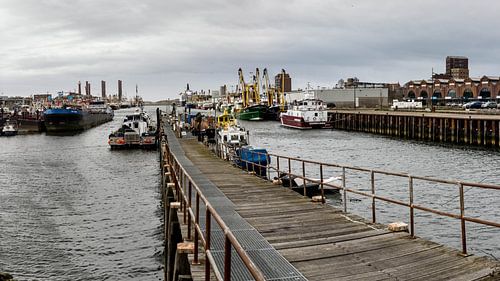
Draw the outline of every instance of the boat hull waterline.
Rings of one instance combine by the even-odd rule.
[[[102,112],[89,112],[77,109],[48,109],[44,115],[45,121],[45,125],[47,132],[57,132],[76,131],[85,130],[99,125],[112,120],[113,118],[113,114]]]
[[[323,121],[315,122],[314,121],[310,122],[305,121],[304,118],[300,117],[285,115],[287,114],[282,114],[281,117],[281,122],[282,126],[288,127],[291,128],[307,130],[310,129],[327,129],[332,128],[331,124],[328,123]]]

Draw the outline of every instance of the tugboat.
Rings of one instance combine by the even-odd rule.
[[[108,138],[108,143],[112,148],[156,148],[156,126],[148,114],[140,109],[136,109],[135,114],[127,115],[124,120],[121,128],[110,134]]]
[[[280,117],[282,126],[299,129],[327,128],[331,128],[331,125],[328,121],[327,112],[326,107],[321,100],[315,98],[309,94],[309,89],[307,89],[304,99],[294,103],[287,111],[282,113]]]

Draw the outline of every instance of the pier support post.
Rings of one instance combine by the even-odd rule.
[[[171,202],[169,208],[169,212],[167,237],[168,241],[166,241],[167,245],[167,249],[166,255],[167,253],[167,281],[172,281],[173,277],[177,244],[183,241],[182,239],[180,227],[177,214],[177,209],[181,208],[179,202]]]
[[[450,129],[451,137],[451,143],[454,143],[455,141],[455,137],[456,127],[455,129],[456,125],[455,127],[456,121],[455,123],[453,119],[449,121],[451,121],[451,131]]]
[[[194,251],[194,244],[190,242],[185,242],[181,243],[178,243],[177,246],[173,270],[173,281],[181,280],[180,276],[185,276],[188,278],[182,278],[183,280],[190,279],[190,272],[190,267],[188,258],[188,254],[192,254]]]

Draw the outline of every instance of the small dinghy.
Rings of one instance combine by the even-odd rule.
[[[303,194],[304,188],[304,180],[292,175],[290,178],[288,175],[284,175],[279,178],[279,180],[284,187],[290,188],[295,191],[299,193]],[[305,181],[306,195],[310,197],[321,193],[320,179],[313,179]],[[323,188],[325,192],[339,192],[339,189],[329,185],[341,186],[342,182],[342,177],[329,177],[331,178],[324,179],[323,182],[324,183]]]

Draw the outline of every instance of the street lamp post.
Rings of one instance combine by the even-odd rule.
[[[356,109],[356,84],[353,85],[354,93],[354,109]]]
[[[430,102],[430,104],[428,105],[431,109],[431,111],[434,111],[434,106],[433,102],[434,94],[434,76],[433,67],[431,70],[431,92],[428,96],[428,98]]]
[[[354,96],[353,94],[354,100],[354,109],[358,108],[357,107],[356,96],[357,80],[358,81],[356,77],[353,80],[353,84]]]

